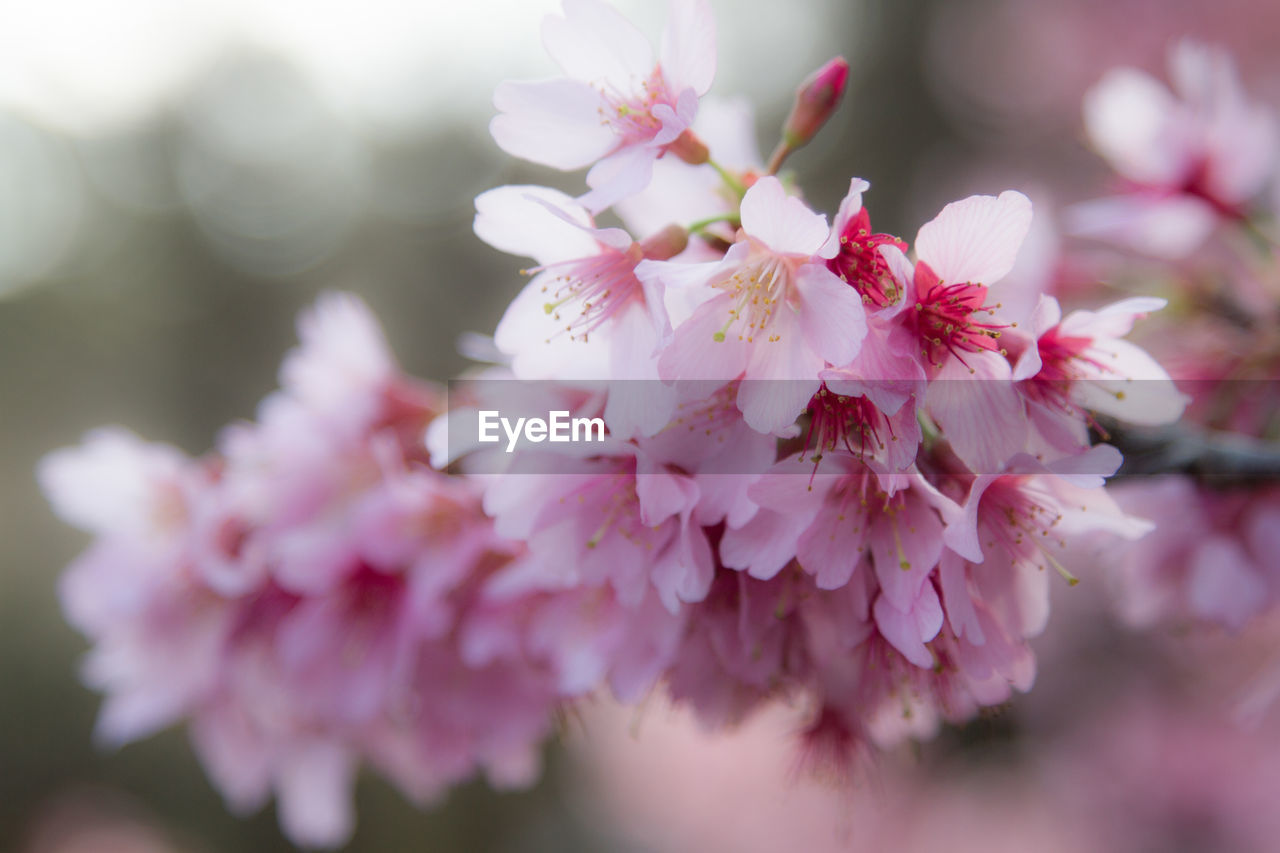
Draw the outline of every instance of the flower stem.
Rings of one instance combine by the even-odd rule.
[[[707,162],[718,174],[724,183],[736,194],[740,197],[744,196],[746,192],[746,188],[738,178],[713,159],[708,158]]]
[[[699,234],[709,226],[720,222],[735,223],[739,223],[739,214],[735,212],[717,215],[698,220],[687,226],[686,230],[691,233]]]
[[[773,152],[769,160],[767,167],[767,174],[772,175],[776,175],[780,169],[784,161],[794,149],[786,140],[782,140],[778,145]]]

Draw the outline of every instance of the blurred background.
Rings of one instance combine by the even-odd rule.
[[[516,163],[487,137],[491,90],[501,79],[549,75],[537,28],[551,0],[114,0],[1,1],[0,6],[0,543],[0,849],[30,851],[271,850],[285,846],[270,810],[244,822],[227,814],[178,731],[108,754],[90,742],[97,699],[76,680],[83,643],[59,616],[55,578],[87,540],[54,520],[33,482],[36,459],[99,424],[117,423],[199,454],[229,420],[251,417],[294,337],[293,316],[322,290],[351,289],[371,303],[408,371],[442,380],[464,367],[455,342],[464,330],[490,332],[519,285],[513,260],[485,247],[470,231],[474,195],[503,183],[544,182],[575,192],[582,179]],[[1165,47],[1185,33],[1232,48],[1254,97],[1280,104],[1280,5],[1268,0],[1086,0],[1027,3],[1014,0],[713,0],[720,28],[716,95],[747,95],[756,105],[761,149],[770,151],[798,80],[835,53],[848,57],[854,71],[844,105],[824,134],[789,162],[815,208],[832,212],[855,174],[874,184],[867,200],[876,228],[911,235],[943,202],[969,192],[1020,188],[1037,198],[1039,212],[1097,194],[1107,174],[1080,141],[1080,94],[1113,64],[1133,64],[1162,74]],[[435,812],[416,812],[378,779],[361,782],[355,850],[475,851],[708,849],[706,838],[646,834],[674,804],[640,796],[700,748],[662,731],[670,716],[655,710],[640,728],[654,738],[648,770],[614,750],[628,719],[602,707],[552,755],[545,782],[529,793],[496,795],[480,784],[458,791]],[[1064,838],[1074,791],[1097,767],[1047,779],[1026,744],[1068,751],[1067,718],[1137,707],[1172,678],[1159,661],[1185,654],[1102,623],[1099,583],[1055,590],[1063,616],[1042,643],[1042,684],[1012,707],[925,746],[872,787],[893,792],[900,776],[997,774],[990,791],[1016,790],[988,820],[984,808],[938,792],[941,814],[958,813],[991,831],[1011,811],[1056,819],[1025,838]],[[1277,752],[1208,745],[1208,754],[1245,752],[1253,763],[1221,784],[1254,786],[1280,772]],[[867,826],[865,805],[843,810],[829,790],[812,810],[777,786],[801,811]],[[664,3],[618,2],[625,13],[655,38],[665,14]],[[784,733],[767,729],[743,734],[740,757],[752,742],[775,753]],[[828,838],[834,849],[861,849],[873,831]],[[1028,780],[1052,798],[1028,806]],[[713,789],[740,770],[704,776]]]

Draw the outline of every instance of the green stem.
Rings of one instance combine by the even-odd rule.
[[[734,192],[740,197],[744,196],[746,192],[746,188],[740,180],[713,159],[708,158],[707,162],[718,174],[724,183]]]
[[[709,226],[720,222],[739,223],[739,214],[735,212],[713,216],[698,220],[687,226],[686,230],[692,233],[696,234],[700,233]]]

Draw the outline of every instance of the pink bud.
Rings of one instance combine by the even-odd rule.
[[[673,153],[685,162],[691,165],[700,165],[706,163],[709,158],[709,150],[706,144],[690,129],[685,129],[679,137],[667,146],[666,151]]]
[[[648,238],[640,244],[643,255],[646,259],[667,260],[683,252],[688,244],[688,232],[684,227],[677,225],[668,225],[660,231]]]
[[[828,62],[803,82],[798,89],[793,107],[784,125],[783,140],[791,150],[802,146],[811,140],[831,116],[840,102],[848,81],[849,65],[842,57],[836,57]]]

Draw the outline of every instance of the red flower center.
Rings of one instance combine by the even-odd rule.
[[[855,288],[862,297],[864,304],[882,308],[895,302],[900,295],[899,288],[879,250],[882,245],[894,245],[905,253],[908,247],[904,241],[891,235],[871,233],[868,211],[864,207],[842,228],[839,253],[827,262],[828,269]]]
[[[1005,325],[981,321],[979,314],[992,315],[998,306],[984,305],[987,295],[987,286],[968,282],[952,284],[943,283],[926,263],[918,262],[915,269],[916,303],[910,322],[921,343],[922,353],[932,366],[939,369],[948,355],[952,355],[965,364],[964,353],[976,353],[984,351],[1001,351],[997,341]]]

